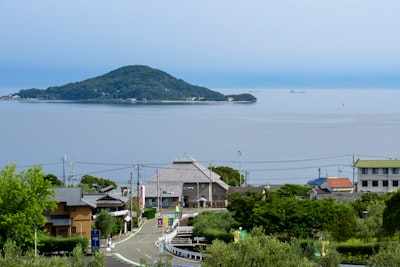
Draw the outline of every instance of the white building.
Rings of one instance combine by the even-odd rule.
[[[362,160],[358,159],[354,165],[357,169],[357,175],[358,179],[357,188],[357,192],[373,192],[380,193],[397,191],[399,189],[400,173],[400,160]]]

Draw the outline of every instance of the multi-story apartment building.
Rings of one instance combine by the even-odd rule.
[[[353,166],[357,168],[357,175],[358,179],[357,188],[357,192],[375,192],[380,193],[397,191],[399,189],[400,173],[400,160],[364,160],[358,159]]]

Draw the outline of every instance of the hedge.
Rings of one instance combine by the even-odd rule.
[[[40,254],[49,255],[56,253],[61,254],[70,254],[77,245],[81,245],[84,254],[86,254],[86,250],[89,244],[89,240],[83,237],[72,237],[68,238],[56,237],[44,237],[46,238],[41,238],[38,243],[38,250]]]

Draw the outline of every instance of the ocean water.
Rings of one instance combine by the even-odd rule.
[[[16,163],[19,170],[41,163],[45,172],[55,174],[62,180],[64,175],[74,178],[71,182],[77,183],[84,174],[110,179],[122,185],[127,183],[132,172],[135,180],[139,172],[141,180],[146,181],[159,170],[170,164],[183,153],[188,154],[204,165],[227,166],[240,170],[247,178],[248,183],[258,185],[294,183],[303,184],[319,176],[348,177],[353,181],[353,158],[400,158],[400,152],[397,142],[400,129],[400,90],[308,90],[291,94],[289,90],[262,89],[250,92],[259,99],[255,104],[226,103],[155,105],[114,105],[32,101],[0,101],[1,130],[0,135],[0,168],[10,163]],[[246,93],[246,89],[218,90],[223,93]],[[67,160],[61,161],[65,154]]]

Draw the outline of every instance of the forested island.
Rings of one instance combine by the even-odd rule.
[[[126,102],[130,103],[141,102],[163,102],[176,101],[183,102],[188,101],[192,102],[219,101],[248,102],[256,102],[257,99],[252,95],[247,93],[236,95],[225,95],[207,88],[190,84],[180,79],[178,79],[163,71],[146,66],[140,65],[131,65],[116,69],[106,74],[78,82],[74,82],[59,86],[53,86],[46,89],[38,89],[34,88],[21,90],[11,96],[23,99],[56,100],[65,100],[87,102]]]

